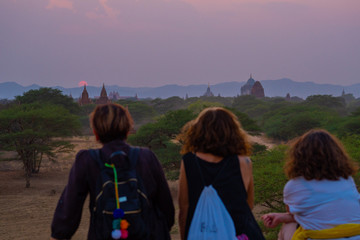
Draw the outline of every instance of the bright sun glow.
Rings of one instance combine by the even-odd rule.
[[[85,81],[80,81],[78,84],[79,87],[86,85],[87,87],[88,83]]]

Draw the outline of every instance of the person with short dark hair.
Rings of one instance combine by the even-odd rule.
[[[179,140],[184,144],[180,153],[184,154],[180,169],[179,186],[179,222],[181,239],[187,239],[191,222],[194,217],[195,209],[201,193],[204,188],[204,184],[200,176],[202,176],[206,186],[212,185],[220,197],[232,219],[235,227],[236,235],[241,236],[246,235],[249,239],[256,240],[260,240],[264,239],[261,231],[251,211],[254,204],[254,189],[252,171],[252,164],[249,157],[251,146],[247,140],[247,136],[236,117],[233,113],[226,109],[218,107],[204,109],[195,120],[191,121],[184,126]],[[221,170],[220,176],[216,175]],[[213,181],[216,176],[216,182]]]
[[[282,228],[279,234],[279,239],[283,240],[294,239],[342,239],[351,240],[360,239],[360,196],[352,177],[356,172],[357,168],[346,152],[340,141],[328,132],[320,129],[321,130],[311,130],[300,137],[292,144],[288,156],[288,160],[285,166],[285,172],[289,179],[284,189],[284,203],[287,205],[288,213],[270,213],[262,216],[265,226],[272,228],[275,227],[281,223],[285,223]]]
[[[82,150],[77,153],[75,161],[71,169],[68,182],[61,196],[55,211],[51,227],[51,239],[70,239],[76,231],[80,223],[84,202],[88,194],[90,195],[90,202],[89,207],[90,213],[90,224],[87,239],[91,240],[96,239],[95,228],[92,220],[94,216],[93,210],[95,205],[96,197],[96,185],[100,172],[100,168],[97,163],[92,157],[89,150]],[[150,237],[145,239],[158,240],[167,240],[171,238],[169,232],[174,222],[174,208],[172,199],[168,185],[162,168],[154,153],[148,149],[144,148],[140,148],[138,159],[135,167],[137,174],[142,180],[150,207],[146,221],[150,230]],[[110,154],[121,151],[128,155],[131,147],[125,141],[129,133],[133,126],[133,121],[127,109],[118,104],[110,103],[103,105],[98,105],[90,115],[90,119],[91,125],[97,140],[104,145],[99,152],[102,159],[105,163],[110,163]],[[125,156],[114,159],[117,161],[112,163],[118,168],[127,164]]]

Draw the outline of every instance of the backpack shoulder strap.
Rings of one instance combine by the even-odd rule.
[[[89,149],[89,152],[92,157],[97,163],[100,168],[104,168],[105,167],[104,163],[101,158],[100,151],[100,149]]]
[[[130,151],[129,152],[128,157],[130,164],[130,168],[132,169],[136,167],[137,159],[138,161],[139,149],[140,151],[139,147],[130,147]],[[89,152],[93,159],[96,161],[100,168],[101,168],[105,167],[104,163],[101,158],[100,149],[89,149]],[[122,151],[118,151],[111,154],[110,158],[114,157],[116,155],[127,155]]]
[[[130,147],[130,150],[128,156],[130,164],[130,168],[133,169],[136,167],[137,162],[139,154],[140,148],[138,147]]]
[[[146,202],[149,203],[147,197],[147,192],[143,181],[140,175],[137,173],[136,166],[139,156],[140,148],[138,147],[130,147],[130,150],[128,156],[129,161],[130,165],[130,169],[134,172],[138,181],[138,186],[141,193],[140,195],[145,199],[146,199]]]

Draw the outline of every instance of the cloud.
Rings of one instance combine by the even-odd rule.
[[[108,17],[115,19],[119,14],[119,11],[115,9],[110,7],[108,4],[108,0],[99,0],[100,3],[104,9]]]
[[[68,9],[70,10],[75,11],[74,6],[73,8],[73,3],[69,0],[50,0],[49,3],[46,8],[48,9],[61,8]]]

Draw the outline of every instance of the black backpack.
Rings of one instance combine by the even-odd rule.
[[[98,164],[101,170],[99,178],[97,181],[96,192],[96,198],[92,221],[96,234],[97,240],[120,239],[147,239],[150,233],[145,219],[149,208],[149,203],[141,179],[136,172],[136,165],[140,148],[132,148],[131,146],[128,157],[123,151],[118,151],[111,154],[109,163],[102,162],[101,155],[99,150],[90,150],[90,153]],[[112,164],[119,156],[122,161],[125,155],[127,163],[122,168],[117,168]],[[118,189],[115,188],[115,177],[117,177],[117,183]],[[119,203],[115,199],[118,191]]]

